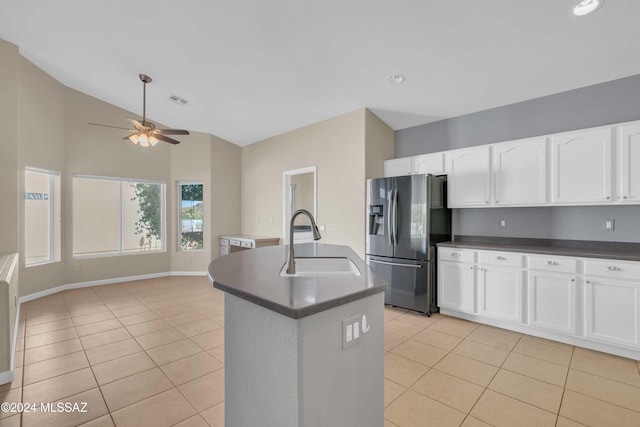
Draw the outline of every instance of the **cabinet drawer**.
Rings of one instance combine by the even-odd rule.
[[[542,270],[552,272],[576,274],[578,270],[578,261],[575,259],[571,259],[562,257],[548,256],[529,256],[529,268],[533,270]]]
[[[223,246],[227,247],[230,246],[230,242],[229,239],[223,238],[219,238],[219,246]]]
[[[241,246],[241,241],[237,239],[230,239],[230,246]]]
[[[439,260],[446,261],[461,262],[465,262],[470,263],[474,262],[474,251],[449,248],[438,248],[438,252]]]
[[[249,241],[240,241],[241,245],[241,247],[248,248],[252,248],[253,246],[253,242]]]
[[[226,255],[230,253],[229,248],[230,250],[229,246],[221,246],[220,249],[220,256]]]
[[[488,265],[495,265],[513,267],[523,267],[523,256],[520,254],[509,252],[502,252],[488,251],[486,252],[478,252],[478,263]]]
[[[613,260],[584,260],[585,271],[585,275],[592,276],[599,276],[609,278],[613,278],[633,280],[640,280],[640,263],[636,262],[628,262]]]

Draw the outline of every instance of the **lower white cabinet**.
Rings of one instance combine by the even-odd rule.
[[[576,334],[576,279],[574,275],[543,271],[529,271],[527,279],[528,289],[528,325],[570,334]]]
[[[522,322],[522,308],[523,304],[522,293],[522,278],[523,274],[521,269],[504,267],[488,266],[480,266],[478,286],[479,305],[478,314],[498,319],[518,322]]]
[[[475,312],[475,269],[473,264],[450,262],[442,261],[438,267],[438,305],[443,308],[469,313]]]
[[[640,360],[640,262],[534,254],[443,247],[438,250],[438,304],[443,313],[520,332],[540,336]]]
[[[586,336],[591,339],[628,346],[639,346],[639,331],[640,287],[640,283],[590,277],[585,277],[585,302]]]

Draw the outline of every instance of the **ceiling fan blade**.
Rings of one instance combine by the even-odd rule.
[[[177,129],[157,129],[153,131],[154,134],[173,135],[190,135],[189,131],[185,130]]]
[[[144,129],[144,128],[143,124],[136,120],[131,118],[127,118],[127,120],[128,120],[133,124],[136,129]]]
[[[108,125],[92,123],[87,123],[90,125],[105,127],[120,129],[126,130],[130,130],[131,129],[121,127]]]
[[[173,144],[178,144],[181,142],[174,139],[168,137],[161,134],[155,134],[152,136],[161,141],[167,142]]]

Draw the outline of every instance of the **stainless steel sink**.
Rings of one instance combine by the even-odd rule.
[[[348,257],[313,257],[305,258],[300,256],[295,259],[295,265],[296,273],[292,274],[287,274],[287,264],[284,265],[279,276],[290,277],[319,277],[347,275],[361,276],[360,272],[354,263]]]

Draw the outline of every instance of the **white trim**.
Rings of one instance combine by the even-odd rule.
[[[207,276],[207,271],[171,271],[169,272],[164,272],[114,278],[82,282],[70,283],[23,296],[18,299],[20,304],[67,290],[96,286],[134,281],[163,277],[176,276]]]
[[[14,379],[14,373],[13,368],[12,370],[4,371],[5,372],[0,372],[0,385],[4,385],[4,384],[12,382]]]
[[[16,315],[15,319],[13,339],[12,346],[12,351],[11,355],[10,368],[12,372],[15,368],[15,356],[17,348],[18,330],[19,332],[20,309],[21,305],[18,299],[18,303],[16,309]],[[0,384],[2,384],[1,380]]]

